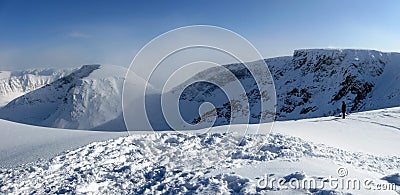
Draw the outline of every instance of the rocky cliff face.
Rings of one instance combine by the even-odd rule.
[[[334,115],[339,113],[340,103],[344,100],[348,106],[348,112],[360,111],[373,108],[364,107],[367,102],[376,102],[375,97],[371,97],[371,92],[375,88],[378,81],[382,79],[382,74],[387,66],[394,66],[390,64],[394,54],[365,50],[331,50],[299,50],[295,51],[291,62],[284,67],[286,72],[284,76],[280,78],[275,78],[278,98],[278,119],[293,119]],[[273,67],[277,66],[272,63],[269,64]]]

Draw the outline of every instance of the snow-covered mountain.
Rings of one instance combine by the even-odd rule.
[[[0,109],[0,117],[7,120],[40,126],[74,129],[117,130],[124,130],[125,126],[122,117],[122,110],[121,106],[122,90],[125,75],[127,70],[123,67],[113,66],[85,65],[80,68],[75,70],[70,74],[40,88],[15,99],[4,107]]]
[[[273,89],[273,78],[266,69],[263,63],[253,65],[249,71],[243,64],[224,65],[227,69],[223,67],[214,67],[201,72],[197,74],[172,90],[163,94],[166,102],[174,102],[165,104],[164,110],[171,110],[168,106],[174,107],[179,101],[179,112],[185,122],[198,125],[194,127],[181,122],[176,129],[199,129],[211,126],[213,124],[220,125],[229,124],[230,119],[234,120],[233,124],[265,123],[273,121],[275,117],[274,111],[275,101],[275,93],[267,93]],[[206,109],[198,109],[205,101],[213,105],[215,109],[210,111]],[[257,78],[252,77],[251,71],[260,74]],[[266,103],[262,104],[262,97]],[[217,116],[214,123],[215,114]],[[259,85],[264,88],[258,88]],[[260,83],[257,86],[256,82]]]
[[[396,106],[400,106],[400,73],[396,70],[400,69],[400,53],[385,53],[371,50],[335,49],[305,49],[295,51],[293,56],[273,58],[265,60],[274,79],[277,98],[277,106],[276,111],[278,120],[285,120],[327,116],[339,114],[341,102],[346,101],[349,112],[355,112]],[[190,85],[180,96],[180,105],[193,110],[188,112],[198,113],[199,105],[203,102],[218,99],[222,100],[226,99],[220,89],[209,83],[203,83]],[[246,93],[242,96],[248,96],[251,107],[256,107],[260,100],[255,83],[245,66],[241,64],[224,65],[241,81]],[[185,119],[189,123],[200,123],[217,114],[216,125],[230,124],[230,102],[226,100],[223,102],[219,102],[214,110],[214,115],[210,116],[211,111],[204,115]],[[219,74],[221,67],[215,67],[212,71],[206,70],[193,77],[193,81],[199,77],[206,79],[218,78],[223,79],[225,75]],[[252,118],[249,123],[257,123],[261,112],[254,108],[251,112]],[[251,62],[249,66],[264,66],[262,62]],[[257,74],[266,74],[261,71]],[[180,88],[179,85],[173,92]],[[245,105],[248,102],[240,102]]]
[[[67,75],[74,71],[73,69],[58,70],[56,69],[34,69],[36,70],[16,71],[0,71],[0,107],[5,105],[14,99],[24,94],[39,88],[54,81]]]

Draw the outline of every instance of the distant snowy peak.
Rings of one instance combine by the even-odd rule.
[[[66,76],[61,78],[41,88],[26,94],[14,100],[0,110],[0,117],[8,120],[41,126],[74,129],[96,129],[103,130],[103,126],[112,126],[117,130],[121,130],[125,129],[124,123],[121,114],[121,109],[122,87],[127,69],[116,66],[85,65]]]
[[[5,105],[17,97],[34,90],[39,88],[71,73],[75,70],[73,69],[65,69],[61,70],[55,69],[33,69],[35,70],[15,71],[0,71],[0,107]]]

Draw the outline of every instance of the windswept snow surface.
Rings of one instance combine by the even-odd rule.
[[[0,119],[0,167],[14,167],[41,159],[47,160],[64,151],[78,148],[95,141],[102,141],[127,135],[127,132],[108,132],[96,131],[78,130],[49,128],[32,126],[6,121]]]
[[[337,177],[336,168],[345,167],[351,178],[359,177],[359,179],[370,178],[377,183],[387,183],[379,179],[400,170],[400,157],[380,157],[359,153],[354,153],[322,145],[318,145],[306,142],[298,138],[279,135],[247,137],[239,144],[241,137],[237,137],[232,134],[219,134],[189,135],[165,133],[164,134],[136,135],[105,142],[93,143],[79,149],[63,153],[50,161],[22,166],[15,169],[3,169],[1,171],[1,192],[25,193],[111,193],[115,194],[166,193],[263,193],[280,190],[289,193],[321,192],[333,189],[297,189],[285,190],[274,187],[269,188],[257,187],[257,180],[267,174],[274,177],[291,177],[297,173],[303,173],[304,178],[314,178],[321,182],[330,176]],[[261,150],[256,149],[262,144]],[[338,191],[353,191],[342,189]],[[362,189],[362,193],[369,192]]]
[[[225,193],[236,194],[294,194],[338,194],[342,193],[365,194],[394,194],[399,193],[400,186],[391,185],[387,182],[399,184],[400,158],[396,143],[387,143],[399,138],[399,129],[377,124],[382,123],[397,127],[400,107],[350,115],[348,119],[340,120],[333,118],[320,118],[318,124],[309,119],[296,121],[280,122],[274,127],[274,133],[267,135],[251,135],[244,137],[235,132],[219,133],[219,128],[214,128],[206,134],[167,132],[151,134],[135,134],[103,142],[96,142],[71,151],[64,152],[48,161],[46,160],[11,168],[0,169],[0,193],[65,193],[69,194],[86,193],[137,194],[141,193],[166,194],[186,193],[215,194]],[[287,182],[281,187],[274,183],[264,186],[262,182],[281,178],[294,181],[316,181],[319,185],[313,188],[291,188]],[[380,135],[372,145],[361,149],[357,147],[365,141],[362,135],[369,128],[380,131]],[[360,179],[360,189],[346,184],[342,187],[329,186],[329,181],[334,183],[335,179],[345,182]],[[347,132],[352,136],[361,135],[348,142],[339,140],[345,137]],[[321,136],[308,137],[307,131],[312,131]],[[240,130],[245,125],[234,125],[234,130]],[[334,140],[326,143],[325,137],[330,137]],[[383,185],[387,186],[387,190],[378,190]],[[374,182],[365,184],[366,178]],[[323,182],[325,188],[320,188]]]

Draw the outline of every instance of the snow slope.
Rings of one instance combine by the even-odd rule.
[[[206,134],[182,134],[171,132],[151,134],[135,134],[103,142],[96,142],[74,150],[65,152],[48,161],[42,161],[8,169],[0,169],[0,192],[5,193],[98,193],[127,194],[150,193],[163,194],[188,193],[213,194],[218,193],[245,194],[338,194],[342,193],[363,194],[395,194],[400,192],[400,156],[396,149],[400,145],[390,141],[397,140],[400,135],[398,120],[400,108],[387,109],[353,114],[347,119],[338,121],[335,117],[279,122],[271,135],[250,135],[243,138],[239,133],[218,133],[218,126]],[[276,184],[269,186],[259,185],[266,178],[304,181],[311,180],[325,184],[324,188],[290,188],[286,182],[283,188]],[[360,189],[335,188],[328,185],[329,180],[340,179],[345,181],[355,179],[362,181],[369,179],[374,183],[361,184]],[[380,136],[376,138],[376,143],[371,142],[372,146],[360,149],[358,144],[366,141],[362,135],[369,128],[380,131]],[[350,142],[343,143],[339,138],[346,137],[345,130],[349,131],[351,136],[360,135]],[[398,184],[387,190],[377,190],[384,185],[388,186],[388,181]],[[322,144],[326,137],[332,137],[333,141]],[[235,129],[240,130],[244,125],[234,125]],[[312,131],[320,136],[308,137]],[[309,120],[318,120],[318,123]]]
[[[116,131],[121,130],[125,130],[125,125],[122,116],[122,107],[121,103],[123,82],[127,70],[122,67],[115,66],[85,65],[73,72],[69,75],[61,78],[39,89],[35,90],[15,99],[4,107],[0,109],[0,118],[8,120],[32,125],[61,128],[74,129],[112,130]]]
[[[59,70],[53,69],[34,69],[36,70],[16,71],[0,71],[0,107],[5,105],[14,99],[24,94],[39,88],[56,80],[69,74],[75,70],[71,69]]]
[[[300,137],[305,140],[317,143],[321,143],[339,148],[356,152],[361,152],[378,155],[400,156],[400,141],[400,107],[377,110],[355,113],[347,116],[345,120],[343,120],[339,117],[326,117],[310,119],[306,119],[295,121],[279,121],[274,124],[274,131],[278,133]]]

